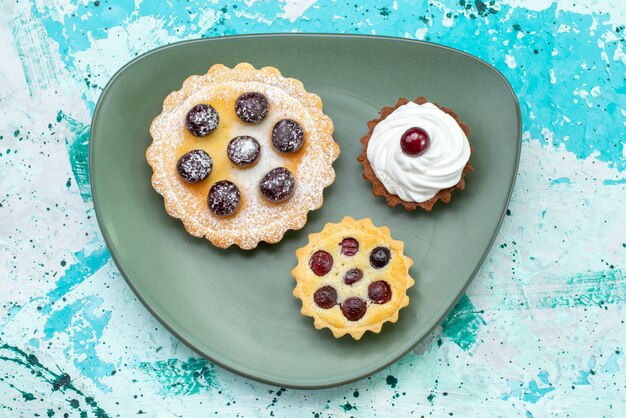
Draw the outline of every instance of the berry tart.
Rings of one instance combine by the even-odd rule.
[[[218,247],[225,248],[233,244],[243,249],[253,249],[261,240],[272,244],[280,241],[287,229],[301,229],[306,222],[308,212],[322,206],[323,189],[334,182],[335,174],[331,164],[338,158],[339,148],[332,138],[333,122],[322,112],[322,102],[318,96],[307,92],[300,81],[283,77],[275,67],[265,67],[257,70],[251,64],[241,63],[231,69],[219,64],[212,66],[206,75],[187,77],[181,89],[168,95],[164,102],[162,113],[153,120],[150,131],[153,140],[146,153],[148,162],[153,169],[152,186],[163,197],[166,210],[170,216],[180,219],[188,233],[198,237],[205,237]]]
[[[430,212],[435,203],[440,200],[445,203],[450,202],[452,189],[461,190],[465,188],[465,175],[473,170],[469,160],[472,149],[468,140],[470,133],[469,127],[458,118],[455,112],[450,109],[429,102],[422,96],[413,101],[401,97],[393,107],[384,107],[380,112],[380,117],[368,122],[369,132],[361,140],[364,149],[357,160],[364,166],[363,177],[372,184],[374,195],[383,196],[391,207],[401,205],[408,210],[414,210],[418,207]]]
[[[370,219],[355,220],[347,216],[338,224],[327,223],[320,233],[309,235],[309,243],[295,252],[299,264],[291,271],[297,283],[293,294],[302,301],[301,314],[314,317],[314,325],[316,329],[329,328],[336,339],[348,334],[358,341],[367,330],[378,334],[385,322],[397,322],[399,310],[409,304],[407,289],[414,285],[414,281],[409,274],[409,267],[413,264],[412,260],[403,254],[404,243],[391,238],[388,227],[375,227]]]

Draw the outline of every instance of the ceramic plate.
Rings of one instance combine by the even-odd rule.
[[[490,248],[506,210],[517,169],[520,146],[520,115],[515,95],[502,75],[484,61],[452,49],[411,40],[366,36],[284,34],[240,36],[198,40],[169,45],[140,56],[123,67],[108,83],[96,107],[91,129],[90,162],[93,197],[99,223],[114,260],[135,293],[156,318],[183,342],[215,363],[244,376],[281,386],[308,388],[332,386],[365,377],[398,360],[438,324],[463,293]],[[187,234],[180,221],[168,217],[162,199],[150,185],[151,170],[144,156],[150,141],[149,124],[161,111],[164,98],[192,74],[204,74],[215,62],[231,66],[244,61],[256,66],[276,66],[284,76],[300,79],[308,90],[322,97],[325,112],[333,119],[341,154],[335,165],[337,180],[326,190],[324,207],[311,213],[304,229],[288,232],[278,245],[262,244],[252,252],[233,248],[222,250]],[[371,217],[376,225],[389,225],[393,238],[405,241],[405,253],[416,262],[410,271],[417,283],[409,292],[411,304],[401,311],[398,323],[385,325],[381,334],[367,334],[357,342],[348,337],[336,340],[328,330],[314,330],[311,318],[300,316],[300,301],[291,296],[295,282],[289,273],[296,263],[294,251],[307,243],[307,234],[320,231],[326,222],[337,222],[347,214],[355,218]],[[431,213],[387,207],[383,198],[373,196],[356,159],[361,150],[359,140],[367,131],[366,123],[385,105],[393,105],[399,97],[415,98],[420,95],[455,110],[470,127],[475,171],[467,176],[467,189],[454,193],[450,205],[438,203]]]

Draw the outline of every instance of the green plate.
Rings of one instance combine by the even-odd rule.
[[[517,169],[521,139],[521,122],[517,100],[509,84],[496,69],[474,57],[446,47],[410,40],[368,36],[283,34],[225,37],[184,42],[162,47],[136,58],[118,71],[103,91],[94,114],[91,131],[90,162],[93,197],[99,223],[114,260],[131,288],[155,317],[183,342],[218,365],[250,378],[286,387],[320,388],[349,382],[370,375],[400,358],[433,329],[451,309],[478,270],[495,237],[507,207]],[[309,215],[308,223],[301,231],[289,231],[280,243],[245,251],[235,248],[221,250],[186,233],[181,222],[166,215],[162,199],[150,185],[151,170],[144,156],[150,141],[149,124],[161,111],[164,98],[192,74],[204,74],[213,63],[231,66],[246,61],[258,67],[276,66],[284,76],[300,79],[308,90],[322,97],[325,112],[333,119],[341,154],[335,165],[337,180],[325,192],[325,206]],[[347,214],[355,218],[371,217],[376,225],[389,225],[393,237],[405,241],[407,255],[416,262],[410,270],[417,283],[409,292],[411,304],[401,311],[398,323],[384,325],[381,335],[368,333],[357,343],[348,337],[336,340],[328,330],[314,330],[311,318],[300,316],[300,302],[291,295],[295,283],[289,272],[297,264],[293,251],[307,243],[307,234],[320,231],[326,222],[337,222]],[[431,213],[387,207],[384,200],[373,196],[356,159],[361,150],[359,140],[367,131],[366,123],[384,106],[394,104],[399,97],[415,98],[420,95],[456,110],[472,131],[474,173],[468,174],[466,190],[454,193],[450,205],[437,204]]]

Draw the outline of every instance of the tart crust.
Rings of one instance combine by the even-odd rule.
[[[409,274],[409,268],[414,262],[403,254],[404,242],[392,239],[388,226],[375,227],[370,218],[359,220],[346,216],[340,223],[327,223],[321,232],[310,234],[308,244],[295,252],[299,264],[291,272],[296,281],[296,286],[292,294],[302,301],[301,314],[314,318],[314,326],[318,329],[329,328],[336,339],[348,334],[357,341],[368,331],[379,333],[384,323],[389,322],[394,323],[398,320],[399,310],[409,305],[409,297],[406,290],[416,283]],[[385,280],[390,287],[392,295],[390,300],[383,304],[368,303],[365,315],[357,321],[348,321],[341,311],[339,304],[348,297],[359,297],[368,302],[368,284],[378,280]],[[333,267],[326,275],[319,277],[309,267],[309,259],[317,250],[325,250],[333,256]],[[337,304],[329,309],[323,309],[315,304],[313,297],[316,290],[328,284],[336,289],[338,296]],[[379,269],[373,268],[369,262],[369,255],[372,249],[383,245],[391,250],[391,258],[387,265]],[[352,257],[341,255],[341,241],[348,237],[355,238],[359,243],[359,251]],[[363,279],[349,286],[343,282],[344,272],[356,267],[363,271]]]
[[[369,131],[360,141],[364,149],[357,159],[363,166],[363,176],[365,180],[372,184],[372,193],[376,196],[381,196],[386,199],[388,206],[393,207],[397,205],[401,205],[408,210],[414,210],[420,207],[429,213],[437,201],[441,200],[444,203],[448,203],[451,199],[452,190],[463,190],[465,187],[465,176],[474,169],[469,160],[466,164],[462,172],[460,181],[454,186],[441,190],[434,196],[430,199],[423,202],[410,202],[402,200],[399,196],[389,193],[381,181],[377,178],[373,169],[367,157],[367,149],[369,141],[377,124],[383,120],[399,107],[409,102],[407,98],[400,98],[394,106],[383,107],[380,112],[380,117],[372,120],[367,123]],[[464,122],[460,121],[457,115],[452,109],[444,107],[434,103],[440,109],[454,118],[469,140],[470,129]],[[423,104],[428,101],[423,95],[412,101],[417,104]],[[473,154],[474,148],[470,147]]]
[[[339,156],[339,148],[332,138],[334,128],[331,119],[322,112],[322,102],[318,95],[307,92],[299,80],[283,77],[277,68],[271,67],[256,69],[249,63],[240,63],[232,69],[220,64],[213,65],[205,75],[193,75],[185,80],[181,89],[170,94],[164,100],[162,112],[151,122],[150,131],[153,141],[146,151],[146,159],[153,170],[151,181],[153,187],[164,199],[165,209],[170,216],[181,220],[186,230],[193,236],[206,238],[218,247],[225,248],[233,244],[243,249],[254,249],[260,241],[275,243],[281,240],[286,230],[302,228],[306,222],[308,212],[321,207],[323,203],[323,189],[333,183],[335,174],[332,164]],[[181,180],[175,169],[177,159],[186,148],[195,147],[208,150],[214,162],[213,173],[200,185],[191,185]],[[296,177],[296,188],[293,196],[287,201],[278,204],[264,200],[258,189],[261,177],[269,170],[280,166],[287,167]],[[206,200],[209,187],[216,182],[225,179],[232,181],[241,189],[241,202],[238,211],[230,217],[219,217],[208,210]],[[299,121],[305,131],[305,143],[297,153],[280,155],[271,145],[271,132],[274,122],[285,117]],[[226,144],[232,137],[245,134],[254,129],[254,135],[261,145],[261,155],[255,167],[242,169],[235,166],[226,156]],[[189,109],[199,103],[211,104],[219,110],[220,122],[216,131],[203,138],[192,138],[185,128],[185,116]],[[243,93],[252,91],[260,92],[269,98],[270,104],[269,117],[257,124],[248,124],[238,119],[234,109],[236,98]]]

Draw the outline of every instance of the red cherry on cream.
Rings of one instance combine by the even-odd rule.
[[[416,157],[422,155],[428,148],[430,144],[430,136],[425,130],[419,127],[411,127],[402,135],[400,143],[403,151],[407,156]]]

